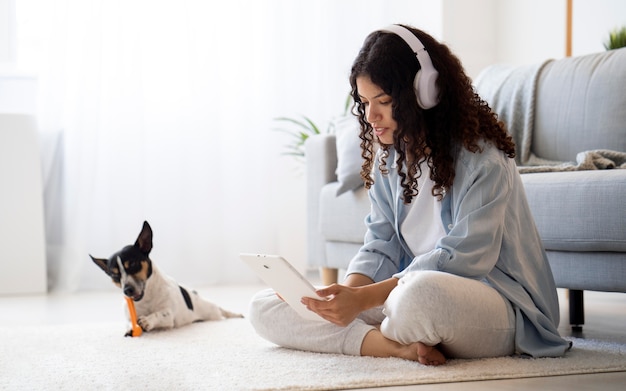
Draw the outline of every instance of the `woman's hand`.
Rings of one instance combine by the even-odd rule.
[[[315,312],[325,319],[337,325],[344,327],[351,323],[362,312],[366,310],[383,304],[391,291],[397,285],[398,279],[392,278],[378,283],[360,284],[366,281],[351,281],[349,277],[345,282],[358,286],[350,286],[334,284],[316,291],[319,296],[323,297],[327,297],[327,300],[318,300],[306,297],[302,298],[302,303],[310,310]]]
[[[316,291],[319,296],[329,298],[326,300],[321,300],[305,297],[302,298],[302,303],[310,310],[316,313],[325,319],[337,325],[344,327],[351,323],[364,309],[363,296],[360,293],[361,288],[355,287],[350,287],[337,284],[333,284],[325,288],[320,289]]]

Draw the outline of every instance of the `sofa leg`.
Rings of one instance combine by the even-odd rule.
[[[568,290],[569,296],[569,307],[570,323],[572,330],[578,332],[582,331],[582,327],[584,323],[584,303],[583,290],[572,290]]]
[[[338,269],[334,268],[331,268],[323,267],[320,269],[320,273],[323,285],[327,286],[337,282],[338,278]]]

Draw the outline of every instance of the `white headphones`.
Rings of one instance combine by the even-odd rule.
[[[421,68],[416,74],[414,80],[414,87],[418,105],[424,109],[429,109],[435,106],[439,103],[439,91],[436,85],[436,81],[438,76],[438,72],[434,67],[427,51],[419,39],[408,29],[399,25],[390,25],[380,31],[390,32],[396,34],[404,40],[415,54]]]

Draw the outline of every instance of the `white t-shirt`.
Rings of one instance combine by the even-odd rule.
[[[418,195],[413,198],[408,210],[407,214],[400,226],[401,233],[412,252],[415,257],[422,255],[433,250],[438,240],[446,235],[442,222],[441,215],[441,203],[437,198],[432,196],[432,191],[434,183],[430,178],[430,169],[424,161],[421,165],[422,174],[418,181]]]

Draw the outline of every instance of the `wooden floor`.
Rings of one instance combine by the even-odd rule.
[[[119,291],[113,290],[105,292],[88,292],[70,295],[56,294],[32,296],[0,297],[0,318],[3,324],[12,324],[17,325],[41,323],[45,324],[107,322],[123,319],[124,304]],[[569,391],[584,390],[626,390],[626,372],[603,374],[550,377],[426,385],[367,389],[371,391],[447,391],[463,389],[464,391],[483,390],[565,390]],[[568,324],[569,315],[565,291],[559,290],[561,309],[561,325],[559,329],[562,335],[606,341],[626,343],[626,294],[617,293],[585,292],[585,324],[581,333],[573,333]],[[198,289],[199,293],[231,310],[247,314],[249,298],[264,286],[254,285],[243,285],[214,286],[203,289]]]

